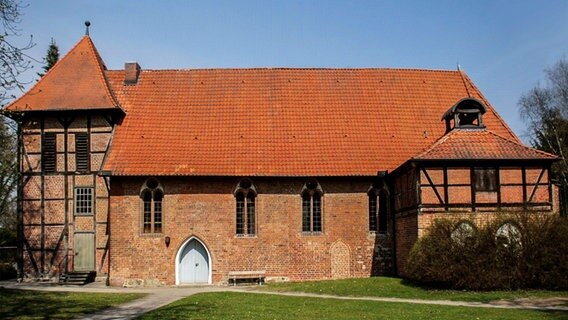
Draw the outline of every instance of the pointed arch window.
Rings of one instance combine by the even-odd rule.
[[[164,192],[162,187],[156,179],[149,179],[143,186],[141,190],[140,196],[143,203],[142,224],[142,233],[162,233],[163,227],[163,208],[162,203],[164,195]]]
[[[383,189],[378,190],[372,186],[368,192],[369,204],[369,231],[383,233],[387,233],[388,220],[389,204],[389,195],[387,190]]]
[[[475,226],[469,221],[460,221],[455,227],[451,234],[451,238],[458,244],[463,246],[472,245],[475,240],[475,236],[476,230]]]
[[[256,194],[257,196],[256,188],[249,179],[240,181],[234,193],[236,201],[236,233],[239,237],[245,235],[252,236],[256,234],[255,202]]]
[[[314,180],[310,180],[304,184],[301,194],[302,200],[302,232],[307,233],[318,233],[322,232],[322,199],[323,191],[318,182]]]
[[[497,229],[495,236],[497,243],[505,248],[510,247],[514,248],[522,246],[522,234],[520,229],[515,223],[511,222],[506,222]]]

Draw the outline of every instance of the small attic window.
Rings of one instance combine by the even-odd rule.
[[[445,120],[446,124],[446,132],[448,132],[455,128],[467,128],[474,129],[478,128],[481,129],[485,128],[483,121],[482,116],[486,111],[486,106],[479,100],[471,98],[466,98],[461,100],[444,113],[442,120]]]

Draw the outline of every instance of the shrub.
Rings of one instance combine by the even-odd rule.
[[[556,290],[568,290],[568,219],[557,216],[538,214],[520,214],[514,215],[502,214],[490,223],[477,228],[463,227],[463,221],[458,222],[447,219],[437,219],[427,231],[426,235],[417,241],[410,254],[406,270],[410,279],[424,284],[456,289],[481,290],[538,288]]]
[[[8,263],[0,263],[0,280],[16,279],[17,275],[17,271],[13,266],[12,264]]]

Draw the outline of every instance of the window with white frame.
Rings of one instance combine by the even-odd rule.
[[[75,208],[75,215],[93,215],[93,206],[94,200],[93,198],[94,188],[90,187],[76,187],[75,190],[74,200]]]

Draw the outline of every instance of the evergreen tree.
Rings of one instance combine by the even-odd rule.
[[[57,62],[59,59],[59,49],[54,39],[52,37],[50,45],[48,47],[47,53],[45,59],[46,64],[47,65],[43,66],[44,72],[42,73],[38,73],[39,77],[43,77],[47,71],[51,69]]]

